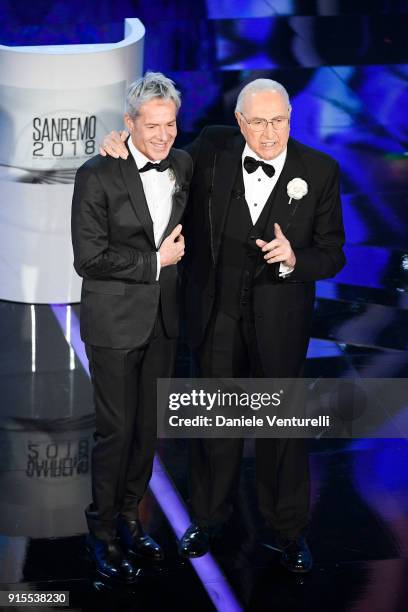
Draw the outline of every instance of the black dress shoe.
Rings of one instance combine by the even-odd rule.
[[[311,553],[304,536],[300,536],[293,539],[289,539],[281,543],[282,552],[281,557],[281,564],[289,571],[295,573],[306,573],[311,570],[313,562]]]
[[[204,555],[210,550],[211,534],[209,529],[205,527],[202,527],[195,523],[192,523],[188,528],[182,537],[179,543],[179,554],[185,558],[196,558]]]
[[[122,516],[119,516],[117,522],[117,531],[123,548],[127,554],[132,554],[153,561],[162,561],[164,558],[164,552],[160,545],[150,536],[144,532],[139,520],[129,520]]]
[[[88,534],[86,541],[86,546],[90,557],[94,563],[97,574],[104,579],[112,580],[128,583],[133,583],[137,577],[137,571],[132,564],[124,555],[118,544],[113,540],[103,540],[98,538],[92,534]]]

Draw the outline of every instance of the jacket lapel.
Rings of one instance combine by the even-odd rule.
[[[168,225],[160,242],[171,233],[171,232],[181,220],[186,204],[188,196],[188,186],[185,182],[186,171],[181,162],[178,153],[172,149],[169,154],[169,159],[171,163],[171,170],[174,174],[175,180],[175,185],[172,197],[172,209]]]
[[[220,247],[221,239],[231,197],[231,193],[235,182],[237,172],[240,168],[242,153],[245,145],[245,141],[241,134],[237,134],[232,141],[231,147],[215,154],[213,161],[213,166],[211,172],[211,182],[209,198],[209,216],[211,236],[211,245],[213,262],[216,266]]]
[[[308,176],[307,171],[303,164],[297,149],[295,140],[289,139],[287,149],[287,156],[280,176],[271,196],[273,198],[264,231],[263,238],[266,242],[270,242],[275,238],[274,223],[278,223],[285,235],[286,235],[298,207],[298,201],[293,201],[289,205],[289,197],[287,193],[287,184],[294,178],[302,178],[308,182]],[[267,265],[262,259],[257,269],[255,275],[255,279],[260,275]],[[278,278],[279,268],[279,264],[274,265],[276,276]]]
[[[141,179],[134,159],[129,150],[128,158],[124,161],[121,157],[119,161],[124,180],[129,194],[131,203],[135,213],[143,227],[154,249],[156,249],[154,237],[153,224],[148,207]]]
[[[302,178],[308,182],[307,174],[297,149],[295,141],[289,139],[288,143],[286,160],[280,176],[272,194],[272,203],[265,230],[265,235],[264,239],[269,242],[274,239],[274,222],[278,223],[285,235],[290,225],[293,217],[296,213],[298,206],[296,201],[292,201],[289,205],[289,197],[287,194],[287,184],[294,178]]]

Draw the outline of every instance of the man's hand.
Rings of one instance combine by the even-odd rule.
[[[185,250],[185,243],[184,238],[181,233],[182,229],[182,225],[178,224],[172,232],[163,242],[159,250],[160,256],[160,263],[161,267],[165,267],[169,265],[173,265],[180,261],[184,254]]]
[[[105,136],[102,143],[99,147],[99,151],[100,155],[104,156],[109,155],[115,158],[127,159],[128,155],[128,151],[124,143],[129,135],[127,131],[124,130],[120,132],[112,131],[109,134]]]
[[[268,264],[281,262],[285,265],[292,268],[296,265],[296,257],[293,251],[290,243],[285,236],[282,231],[278,223],[274,223],[275,239],[268,243],[265,241],[260,239],[256,240],[256,244],[260,247],[265,254],[264,258]]]

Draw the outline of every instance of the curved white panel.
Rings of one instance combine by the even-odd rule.
[[[73,259],[70,235],[70,211],[73,185],[76,169],[89,158],[96,154],[101,137],[113,127],[122,130],[125,92],[129,84],[142,73],[145,29],[139,19],[125,19],[125,39],[115,44],[12,47],[0,46],[0,299],[33,303],[66,303],[79,301],[81,281],[72,268]]]

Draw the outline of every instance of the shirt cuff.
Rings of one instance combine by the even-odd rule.
[[[156,252],[157,264],[156,277],[156,281],[160,280],[159,279],[160,273],[161,268],[160,255],[159,251]]]
[[[288,266],[281,262],[280,264],[279,271],[279,276],[280,278],[284,278],[288,276],[293,272],[294,268],[293,266]]]

